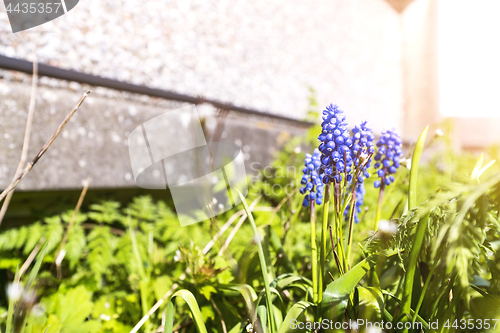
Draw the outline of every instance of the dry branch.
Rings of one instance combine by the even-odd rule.
[[[19,176],[23,169],[26,163],[29,147],[33,118],[36,102],[37,91],[38,83],[38,64],[37,59],[35,54],[35,58],[33,62],[33,68],[32,85],[28,112],[25,131],[21,156],[20,161],[14,176],[13,179],[14,180]],[[13,195],[14,191],[10,191],[4,201],[0,211],[0,224],[1,224],[8,208],[11,199]]]
[[[13,190],[14,190],[19,183],[29,172],[43,155],[48,149],[74,114],[76,112],[90,92],[91,91],[86,91],[82,96],[76,105],[66,117],[55,132],[35,157],[25,168],[20,175],[15,178],[11,183],[0,195],[0,202]]]

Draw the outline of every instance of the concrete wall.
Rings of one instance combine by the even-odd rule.
[[[92,178],[92,188],[135,187],[130,161],[127,142],[130,132],[144,122],[166,112],[186,105],[182,103],[153,99],[96,88],[87,98],[82,106],[73,117],[47,152],[24,180],[20,183],[19,188],[27,190],[72,189],[81,187],[82,181],[88,177]],[[204,127],[207,142],[216,135],[223,141],[236,142],[242,149],[248,174],[257,171],[250,165],[256,161],[262,168],[270,164],[277,149],[285,143],[290,137],[304,135],[308,126],[286,121],[278,121],[268,118],[249,117],[238,113],[231,113],[221,120],[210,106],[202,105],[197,108]],[[10,182],[15,172],[21,153],[29,100],[29,85],[20,82],[0,80],[0,166],[0,188],[6,187]],[[42,87],[38,89],[37,106],[34,117],[28,157],[29,161],[35,156],[80,98],[82,94],[63,87]],[[171,134],[175,135],[176,128],[166,128]],[[82,91],[92,87],[80,87]],[[0,72],[0,76],[6,72]]]
[[[40,62],[102,76],[193,95],[199,95],[300,119],[306,115],[310,87],[315,88],[320,108],[330,103],[337,103],[345,110],[352,124],[367,118],[379,131],[384,127],[404,128],[404,93],[402,40],[404,36],[401,15],[383,0],[338,0],[208,1],[204,0],[182,1],[153,0],[145,2],[125,0],[84,0],[71,12],[48,24],[15,34],[11,33],[4,7],[0,4],[0,54],[31,60],[35,52]],[[87,176],[92,176],[94,187],[133,187],[126,141],[129,132],[141,123],[182,104],[98,90],[84,105],[40,163],[20,186],[25,189],[77,188]],[[16,73],[0,71],[0,188],[9,183],[19,159],[28,105],[30,77]],[[247,149],[247,160],[260,162],[263,167],[271,161],[272,153],[286,137],[303,134],[306,129],[285,122],[279,123],[266,119],[253,119],[232,113],[226,123],[227,139],[239,142]],[[85,88],[77,84],[42,78],[29,157],[34,155],[78,99]]]
[[[54,21],[15,35],[10,32],[4,7],[0,4],[0,53],[8,56],[29,59],[36,52],[41,62],[98,75],[194,95],[200,95],[297,118],[303,117],[307,108],[308,86],[316,88],[320,106],[336,102],[349,113],[353,122],[358,122],[363,116],[371,119],[378,127],[391,126],[402,127],[403,95],[401,44],[401,24],[399,14],[384,0],[275,0],[242,1],[226,0],[219,1],[193,0],[172,1],[156,0],[141,2],[133,0],[82,0],[75,9]]]

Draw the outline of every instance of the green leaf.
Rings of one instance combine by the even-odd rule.
[[[417,262],[424,238],[428,223],[430,214],[429,213],[422,217],[419,221],[417,227],[416,234],[413,246],[411,251],[410,256],[406,270],[406,274],[404,278],[402,301],[401,313],[404,315],[409,315],[410,313],[414,281],[416,266],[417,268]]]
[[[361,318],[371,322],[376,322],[381,321],[384,307],[383,293],[379,289],[371,287],[363,287],[361,286],[357,288],[359,301],[357,306],[358,310],[358,318]]]
[[[349,298],[355,289],[357,284],[376,263],[379,256],[377,255],[372,255],[359,263],[338,279],[330,283],[323,294],[323,297],[321,305],[322,309],[323,317],[332,320],[342,321],[348,304]]]
[[[25,288],[27,290],[29,290],[34,282],[39,271],[44,257],[46,255],[48,246],[48,241],[46,241],[40,253],[37,258],[36,262],[30,274],[26,283]]]
[[[88,243],[87,247],[88,249],[87,262],[98,286],[100,287],[102,283],[102,275],[108,271],[108,267],[115,261],[114,249],[116,244],[116,237],[112,235],[109,226],[97,226],[87,235]]]
[[[93,211],[87,214],[90,218],[99,223],[113,224],[111,223],[121,220],[122,216],[119,211],[120,203],[111,201],[107,201],[100,204],[93,204],[89,206]]]
[[[411,210],[417,206],[417,181],[419,164],[422,152],[424,148],[425,142],[426,137],[429,126],[428,125],[420,135],[417,141],[412,155],[410,175],[410,180],[408,196],[408,209]]]
[[[255,312],[255,308],[254,303],[257,299],[257,295],[253,288],[251,286],[244,284],[241,284],[237,285],[226,285],[220,286],[224,289],[232,290],[236,291],[241,294],[251,315],[252,319],[254,316]]]
[[[271,233],[272,227],[269,225],[267,225],[263,227],[264,231],[264,236],[262,240],[262,247],[264,251],[265,260],[267,265],[267,269],[269,277],[270,280],[274,280],[276,276],[275,275],[273,263],[271,258],[271,254],[270,247],[271,243],[272,231]]]
[[[97,322],[93,321],[86,321],[87,317],[91,314],[94,305],[91,300],[92,294],[86,290],[85,286],[79,286],[64,292],[60,291],[60,293],[56,294],[55,298],[49,310],[57,316],[57,320],[61,323],[65,333],[75,333],[96,331],[95,327]]]
[[[82,256],[83,256],[86,245],[86,241],[85,234],[84,230],[81,225],[74,225],[70,232],[68,236],[68,240],[64,248],[66,252],[66,257],[68,260],[70,269],[74,269],[80,261]]]
[[[286,333],[291,332],[296,330],[292,329],[291,321],[295,319],[298,319],[307,309],[311,307],[315,307],[315,304],[311,303],[312,302],[299,301],[291,307],[282,323],[281,324],[278,332],[281,333]]]
[[[200,310],[199,306],[193,294],[189,291],[184,289],[176,292],[172,295],[169,301],[167,306],[165,328],[165,332],[172,332],[173,328],[174,312],[175,311],[173,301],[177,297],[181,297],[188,305],[194,322],[197,330],[200,333],[208,333],[204,323],[203,317]]]
[[[267,303],[267,309],[269,317],[270,324],[270,331],[275,333],[275,327],[276,323],[274,319],[274,314],[272,308],[272,302],[271,293],[265,257],[264,250],[263,250],[261,237],[258,231],[252,214],[244,197],[239,190],[235,190],[238,194],[240,198],[243,205],[245,211],[253,229],[254,233],[254,237],[258,239],[257,244],[258,251],[260,263],[261,268],[264,281]],[[264,325],[264,323],[261,324]]]
[[[210,300],[211,296],[211,294],[217,293],[217,290],[211,285],[205,285],[199,289],[199,292],[208,300]]]

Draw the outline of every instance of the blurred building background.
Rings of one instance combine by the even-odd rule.
[[[457,145],[463,147],[482,147],[498,140],[499,88],[498,45],[498,23],[494,23],[499,12],[495,0],[320,0],[230,1],[184,0],[180,1],[82,0],[74,10],[50,23],[16,34],[11,32],[4,5],[0,5],[0,55],[32,61],[36,55],[39,62],[76,71],[193,96],[212,99],[292,119],[287,120],[230,112],[224,116],[220,138],[237,142],[246,154],[248,164],[256,162],[263,167],[271,160],[273,152],[293,136],[303,134],[309,125],[300,121],[306,118],[312,87],[320,109],[330,103],[336,103],[346,112],[352,124],[367,118],[379,132],[385,127],[398,127],[407,142],[413,142],[426,124],[437,124],[445,117],[456,117]],[[143,122],[168,110],[180,107],[184,103],[92,87],[93,93],[37,167],[20,185],[23,190],[76,189],[87,176],[93,176],[92,186],[100,188],[134,187],[126,143],[129,132]],[[19,159],[29,101],[31,76],[0,68],[0,188],[9,184]],[[29,156],[34,156],[87,87],[78,83],[41,77]],[[215,133],[221,121],[213,107],[203,105],[199,110],[207,119],[207,128]]]

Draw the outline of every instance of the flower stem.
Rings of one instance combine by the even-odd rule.
[[[418,314],[422,304],[428,287],[431,279],[437,266],[437,260],[432,267],[424,284],[424,286],[421,292],[421,295],[418,302],[414,312],[415,314],[413,317],[412,323],[415,323],[417,319]]]
[[[312,270],[313,292],[313,303],[318,304],[319,297],[318,292],[318,269],[317,265],[318,261],[317,246],[316,232],[315,215],[315,204],[313,200],[311,203],[310,215],[311,223],[311,258]]]
[[[253,216],[251,213],[247,203],[240,191],[236,190],[240,198],[244,208],[253,230],[257,245],[258,252],[260,264],[264,281],[267,307],[267,311],[269,319],[270,327],[270,332],[273,333],[277,330],[275,327],[276,323],[274,319],[274,312],[271,295],[269,279],[265,257],[261,242],[261,237],[256,226]]]
[[[350,219],[349,228],[349,233],[347,243],[347,252],[346,265],[349,266],[350,260],[351,247],[352,239],[353,228],[354,212],[355,207],[356,203],[356,184],[353,188],[351,203]]]
[[[323,213],[322,230],[321,237],[320,260],[320,268],[319,272],[320,272],[318,281],[319,283],[319,297],[318,302],[321,302],[322,298],[323,286],[323,281],[325,269],[326,248],[327,240],[328,218],[329,212],[330,194],[331,184],[327,184],[325,190],[325,200]]]
[[[330,237],[331,241],[332,249],[339,273],[341,276],[345,273],[344,272],[340,263],[340,261],[337,253],[335,249],[333,235],[331,225],[329,229],[330,231]]]
[[[385,182],[383,178],[381,181],[377,208],[375,220],[375,226],[374,230],[376,231],[378,230],[379,222],[381,218],[381,213],[382,209],[383,199],[385,187]]]
[[[342,182],[342,178],[338,181],[340,182],[334,181],[334,189],[335,205],[334,224],[335,228],[334,232],[337,242],[338,246],[337,248],[340,252],[341,256],[339,258],[341,267],[344,267],[345,272],[345,252],[343,246],[342,218],[343,206],[342,199],[343,195],[341,194],[343,187],[341,186]]]

